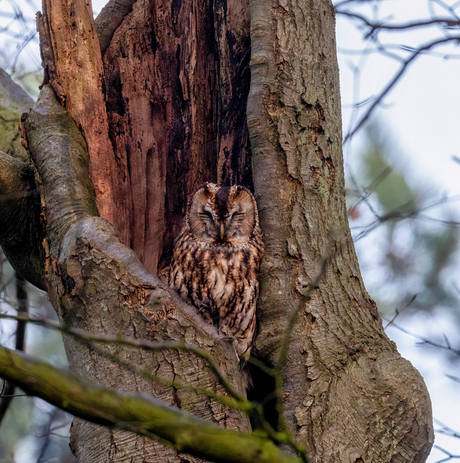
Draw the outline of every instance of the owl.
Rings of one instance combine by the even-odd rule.
[[[263,244],[256,202],[250,191],[243,186],[219,187],[212,183],[206,183],[195,191],[188,203],[184,225],[175,242],[174,252],[170,268],[169,285],[186,301],[197,307],[204,318],[218,327],[219,333],[236,339],[237,352],[241,360],[248,360],[256,332],[256,302],[258,294],[257,274],[263,253]]]

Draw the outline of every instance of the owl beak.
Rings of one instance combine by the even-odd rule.
[[[222,223],[220,223],[220,238],[222,241],[225,233],[225,231],[224,224]]]

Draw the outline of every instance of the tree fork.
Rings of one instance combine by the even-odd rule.
[[[151,340],[185,340],[208,350],[235,389],[242,395],[243,391],[238,361],[233,346],[221,340],[215,327],[207,325],[195,310],[184,303],[158,279],[148,273],[131,250],[120,243],[112,226],[97,215],[93,190],[88,175],[88,156],[85,142],[72,119],[58,102],[51,87],[44,86],[37,102],[24,123],[30,153],[37,171],[38,183],[46,211],[47,237],[49,249],[46,280],[48,294],[63,324],[96,333],[103,331],[114,336],[118,334]],[[250,430],[249,421],[245,414],[214,402],[193,391],[174,391],[123,369],[71,339],[65,339],[65,347],[72,370],[83,378],[88,378],[108,387],[129,391],[143,390],[171,403],[179,404],[191,412],[232,429]],[[222,389],[203,361],[186,352],[145,352],[125,346],[108,348],[111,353],[119,357],[121,362],[132,362],[165,378],[177,377],[198,388],[206,388],[223,393]],[[164,461],[165,454],[174,462],[175,453],[139,436],[126,437],[122,432],[98,427],[76,419],[72,431],[72,441],[78,458],[84,461],[96,461],[101,443],[123,441],[105,462],[123,460],[125,452],[140,452],[136,448],[144,448],[143,458],[149,455],[152,461]]]

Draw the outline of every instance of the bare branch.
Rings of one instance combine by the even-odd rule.
[[[336,13],[345,16],[358,19],[370,28],[365,37],[369,37],[379,30],[410,30],[416,28],[425,27],[429,25],[442,25],[451,28],[460,27],[460,21],[449,18],[438,18],[402,24],[388,24],[381,22],[373,22],[364,16],[353,12],[342,10],[336,8]]]
[[[460,433],[449,427],[439,420],[434,418],[434,422],[438,425],[442,427],[441,428],[436,430],[436,432],[456,438],[460,438]]]
[[[383,99],[391,90],[400,79],[406,71],[411,63],[422,53],[429,50],[434,47],[451,42],[460,42],[460,36],[455,36],[442,39],[431,42],[415,50],[408,59],[405,60],[398,71],[393,78],[375,99],[366,112],[352,130],[348,133],[344,139],[345,144],[363,125],[367,121],[374,110],[381,102]]]
[[[451,197],[444,197],[437,201],[415,209],[408,210],[408,206],[412,205],[410,201],[407,203],[391,211],[384,215],[378,215],[372,207],[369,207],[375,216],[375,220],[363,226],[355,227],[351,227],[352,230],[362,230],[359,234],[353,237],[355,242],[361,239],[384,223],[390,221],[399,221],[407,219],[413,219],[428,220],[434,222],[436,222],[455,227],[460,227],[460,222],[449,220],[444,220],[431,217],[421,213],[422,211],[430,209],[446,203],[449,201],[456,201],[460,200],[459,194]]]
[[[400,309],[395,309],[395,313],[394,317],[390,320],[384,328],[386,330],[394,321],[399,315],[413,303],[417,296],[417,294],[414,294],[408,303]]]
[[[439,460],[435,463],[442,463],[453,460],[454,459],[460,459],[460,455],[454,455],[437,445],[432,446],[437,449],[447,455],[447,458],[441,459],[443,460]]]
[[[451,352],[456,355],[460,355],[460,349],[456,349],[451,347],[449,342],[445,345],[439,343],[434,341],[429,340],[419,335],[409,331],[405,329],[400,326],[393,323],[392,326],[397,329],[408,335],[413,337],[419,340],[419,344],[422,345],[426,344],[434,347],[450,351]],[[446,340],[445,336],[444,334],[444,337]]]

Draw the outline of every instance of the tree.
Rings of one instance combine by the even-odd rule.
[[[22,129],[33,167],[3,153],[1,158],[2,246],[12,265],[28,280],[46,290],[66,330],[160,342],[162,350],[141,350],[125,343],[102,347],[74,337],[64,338],[70,367],[78,376],[120,391],[142,391],[230,429],[248,433],[252,425],[244,411],[243,389],[235,350],[157,278],[165,275],[173,241],[182,221],[186,200],[196,185],[206,180],[243,184],[254,189],[267,248],[260,274],[261,292],[258,309],[259,333],[254,352],[262,369],[277,373],[269,391],[260,371],[255,374],[253,398],[262,402],[275,393],[278,398],[275,416],[269,420],[282,434],[267,433],[277,443],[289,442],[288,434],[307,447],[312,458],[322,462],[345,461],[425,461],[433,441],[430,401],[421,377],[386,338],[375,304],[364,289],[347,222],[341,150],[341,121],[334,30],[334,10],[329,1],[281,2],[274,7],[265,0],[213,2],[137,2],[131,5],[111,2],[94,25],[89,6],[80,0],[68,4],[47,0],[38,21],[46,83],[33,110],[22,120]],[[134,422],[124,407],[116,422],[102,417],[93,421],[136,431],[143,436],[75,420],[72,431],[72,447],[79,461],[123,461],[128,454],[133,461],[183,461],[175,451],[144,437],[153,433],[150,427]],[[43,395],[50,370],[40,370],[4,351],[1,375],[27,389],[27,368],[37,372],[34,380]],[[218,382],[201,357],[188,350],[164,349],[180,339],[207,350],[230,383]],[[183,445],[184,432],[175,429],[182,441],[156,434],[190,453],[190,444]],[[71,405],[58,393],[56,402],[78,414],[78,400]],[[196,451],[195,455],[218,460],[218,456]],[[62,381],[63,391],[74,384]],[[262,425],[253,419],[254,429]]]

